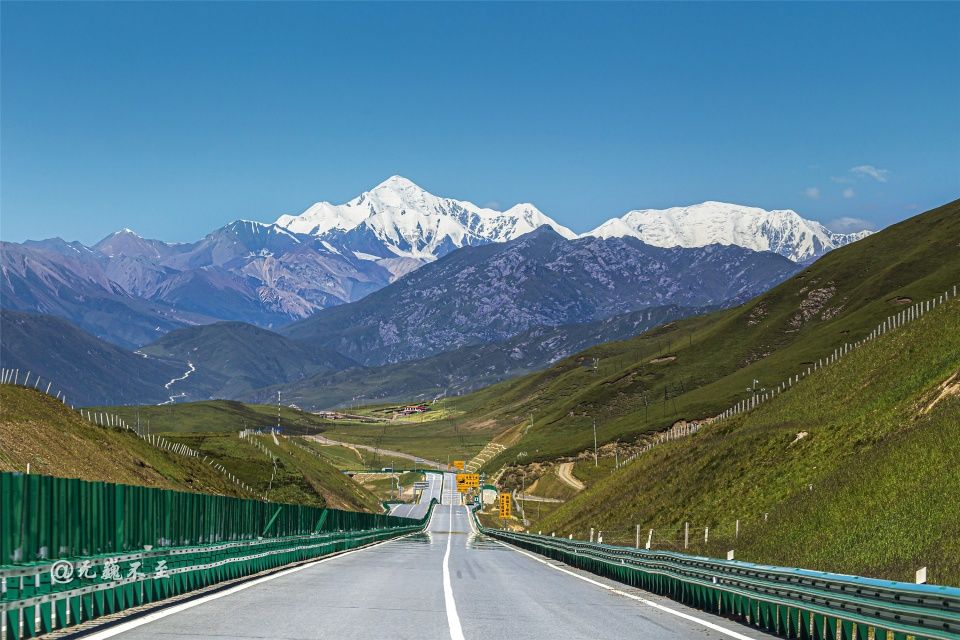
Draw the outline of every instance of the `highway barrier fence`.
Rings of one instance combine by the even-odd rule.
[[[422,519],[416,519],[117,484],[2,471],[0,475],[0,640],[14,640],[36,636],[225,581],[423,530],[434,504]]]
[[[652,551],[481,527],[482,532],[500,540],[587,571],[670,598],[690,606],[733,619],[783,637],[811,640],[960,640],[960,589],[942,586],[906,583],[708,558],[672,552]]]

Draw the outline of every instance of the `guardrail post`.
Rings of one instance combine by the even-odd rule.
[[[640,549],[640,526],[638,523],[636,526],[636,543],[635,545],[636,549]]]
[[[705,527],[704,532],[704,543],[708,543],[709,535],[709,527]]]
[[[594,540],[594,529],[592,526],[590,529],[590,537],[589,541],[592,543]]]
[[[684,550],[688,549],[689,545],[689,522],[685,522],[684,545]]]

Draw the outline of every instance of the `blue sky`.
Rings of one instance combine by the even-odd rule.
[[[316,200],[345,201],[393,174],[402,174],[434,193],[496,206],[528,200],[574,230],[583,231],[631,209],[718,200],[799,211],[805,217],[881,227],[960,196],[960,57],[956,49],[960,3],[545,4],[17,3],[2,3],[2,95],[0,99],[0,238],[13,241],[57,235],[90,243],[123,226],[169,241],[189,241],[238,217],[268,221],[283,213],[298,213]]]

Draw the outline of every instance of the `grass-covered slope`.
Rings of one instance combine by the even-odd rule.
[[[960,540],[954,533],[960,525],[960,340],[960,303],[955,299],[922,318],[861,347],[748,414],[708,426],[694,436],[657,447],[603,479],[534,526],[584,536],[592,526],[604,530],[604,541],[634,543],[635,525],[640,524],[644,542],[651,527],[655,548],[682,549],[684,522],[691,523],[691,550],[719,556],[734,548],[738,559],[911,581],[915,569],[927,565],[932,582],[960,585]],[[704,527],[710,527],[710,542],[703,545]],[[738,518],[741,526],[739,538],[734,534]]]
[[[250,404],[226,400],[210,400],[201,402],[168,404],[169,405],[90,407],[91,411],[104,410],[119,416],[132,425],[141,424],[145,429],[148,424],[152,433],[196,432],[230,432],[235,433],[245,429],[269,428],[277,424],[277,405]],[[313,433],[328,423],[318,416],[283,406],[280,410],[281,423],[286,433]]]
[[[645,433],[666,429],[676,421],[709,418],[748,395],[750,385],[774,385],[846,342],[864,337],[880,320],[899,311],[907,303],[932,297],[960,281],[960,254],[956,247],[960,232],[960,201],[954,201],[827,254],[802,272],[768,292],[736,308],[666,324],[629,340],[598,345],[536,374],[502,383],[453,401],[463,427],[486,425],[491,433],[526,422],[533,416],[533,425],[519,442],[488,465],[489,469],[514,460],[518,452],[526,450],[531,459],[548,459],[592,448],[594,419],[600,442],[632,440]]]
[[[214,469],[193,458],[176,455],[148,444],[129,430],[94,426],[57,400],[40,392],[10,385],[0,385],[0,471],[25,471],[29,462],[32,472],[56,476],[142,485],[182,490],[190,490],[245,497],[250,497]]]
[[[298,343],[265,329],[240,322],[221,322],[208,325],[195,326],[171,332],[155,342],[140,349],[141,353],[161,359],[195,363],[198,371],[196,377],[179,385],[195,397],[231,398],[261,387],[298,381],[320,372],[345,369],[355,365],[352,361],[334,352],[304,343]]]
[[[271,458],[249,440],[241,440],[234,429],[218,433],[180,434],[167,439],[181,442],[200,452],[200,458],[177,455],[149,444],[129,430],[92,425],[60,402],[38,391],[0,384],[0,470],[25,471],[29,462],[31,472],[57,476],[195,491],[249,498],[266,495],[269,500],[357,510],[380,511],[377,498],[345,476],[324,458],[297,446],[295,438],[278,437],[278,446],[270,436],[256,436],[257,440],[278,458],[276,468]],[[216,462],[252,489],[245,490],[211,465],[210,461]],[[193,416],[192,427],[201,423],[202,415]],[[127,423],[136,424],[135,416],[126,416]]]
[[[236,433],[200,433],[171,436],[172,440],[183,443],[205,455],[217,460],[269,500],[279,502],[306,504],[352,510],[380,511],[380,501],[371,493],[361,487],[297,437],[278,436],[275,441],[273,434],[251,435],[242,440]],[[275,466],[271,455],[277,460]]]

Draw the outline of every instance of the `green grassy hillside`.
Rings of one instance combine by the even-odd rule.
[[[186,433],[170,436],[171,440],[182,443],[218,461],[271,501],[306,504],[346,509],[380,510],[379,500],[332,465],[328,460],[308,446],[300,442],[297,436],[278,436],[275,443],[273,435],[252,435],[243,440],[234,433]],[[268,453],[276,458],[276,467]]]
[[[221,322],[172,331],[155,342],[140,349],[143,354],[167,360],[196,363],[198,371],[189,381],[180,385],[195,397],[202,392],[200,397],[231,398],[264,386],[297,381],[322,371],[346,369],[357,364],[335,352],[305,344],[298,343],[265,329],[240,322]]]
[[[379,511],[379,501],[375,496],[347,478],[324,457],[297,447],[295,438],[279,438],[280,445],[275,445],[271,436],[257,436],[258,440],[278,458],[276,470],[270,457],[248,441],[239,438],[233,429],[218,433],[178,434],[167,439],[192,446],[209,460],[176,455],[150,445],[129,430],[94,426],[58,401],[40,392],[4,384],[0,388],[0,470],[25,471],[29,462],[32,473],[196,491],[250,498],[266,494],[269,500],[357,510]],[[210,459],[217,462],[252,489],[245,491],[209,464]],[[193,416],[192,427],[202,423],[203,413]],[[257,408],[246,408],[254,416],[260,415]],[[135,416],[126,416],[128,423],[136,424]],[[200,411],[213,411],[205,406]]]
[[[209,466],[196,459],[172,454],[148,444],[128,430],[94,426],[57,400],[40,392],[10,385],[0,385],[0,470],[25,471],[28,463],[34,473],[93,480],[106,481],[246,497],[250,496]]]
[[[139,416],[140,423],[145,429],[149,421],[150,431],[156,433],[196,432],[238,432],[244,429],[268,428],[277,424],[277,405],[259,404],[250,404],[226,400],[211,400],[197,402],[162,405],[132,406],[90,407],[90,411],[104,410],[122,417],[128,424],[137,425]],[[281,423],[286,433],[314,433],[330,423],[316,415],[283,406],[280,411]]]
[[[708,418],[751,394],[748,390],[756,379],[757,386],[774,385],[848,341],[862,338],[882,319],[901,310],[908,302],[926,299],[960,282],[960,254],[955,246],[960,235],[960,200],[907,220],[853,244],[831,252],[785,283],[737,308],[669,323],[629,340],[603,344],[566,359],[544,371],[494,386],[452,401],[460,429],[479,429],[491,435],[533,419],[533,425],[515,445],[486,465],[489,470],[514,461],[522,450],[534,461],[574,454],[593,447],[592,423],[596,420],[599,442],[632,441],[646,433],[663,430],[678,421]]]
[[[867,344],[751,412],[705,428],[696,435],[657,447],[620,470],[610,473],[532,527],[583,537],[593,527],[604,530],[604,541],[634,544],[636,524],[641,526],[643,542],[652,527],[654,548],[683,549],[683,523],[691,523],[691,551],[721,557],[731,548],[739,559],[911,581],[915,569],[927,565],[933,583],[960,584],[960,538],[953,534],[960,525],[960,375],[960,302],[953,300],[918,320]],[[710,528],[708,544],[703,542],[705,526]]]

